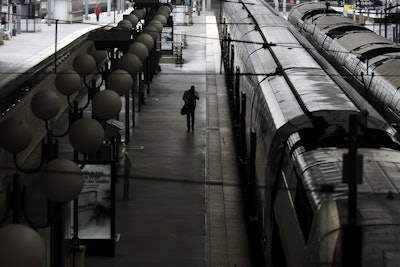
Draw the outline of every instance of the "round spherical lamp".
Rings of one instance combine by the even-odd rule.
[[[116,92],[112,90],[104,90],[97,92],[93,98],[92,107],[94,116],[97,118],[104,120],[108,120],[114,118],[118,115],[120,111],[122,106],[122,102],[119,94]]]
[[[109,89],[116,91],[120,96],[127,94],[132,87],[133,85],[133,80],[131,75],[126,71],[121,69],[116,69],[118,70],[115,70],[109,74],[106,80],[106,88]]]
[[[135,42],[139,42],[143,43],[147,48],[149,52],[150,51],[153,49],[154,45],[154,40],[150,35],[145,33],[141,33],[136,39]]]
[[[164,26],[163,25],[159,20],[154,19],[150,21],[148,25],[153,27],[156,28],[159,33],[161,33],[163,29]]]
[[[96,67],[96,62],[94,58],[90,55],[86,53],[82,53],[78,55],[77,55],[73,62],[73,67],[75,71],[79,74],[84,77],[93,73],[97,72]]]
[[[133,10],[130,14],[135,15],[138,19],[139,21],[143,19],[144,19],[145,13],[146,12],[142,9],[137,9]]]
[[[141,67],[141,62],[139,58],[136,55],[132,54],[125,54],[118,60],[117,67],[126,71],[132,75],[133,75],[140,71]]]
[[[0,229],[0,266],[15,267],[27,266],[32,267],[39,267],[43,266],[45,255],[45,246],[39,234],[31,228],[21,224],[8,224]]]
[[[146,26],[143,30],[143,33],[149,34],[153,39],[154,40],[156,40],[157,39],[159,35],[159,31],[154,27],[150,25]]]
[[[171,11],[170,7],[166,6],[167,5],[162,5],[157,11],[157,13],[163,13],[168,14],[168,16],[170,15]]]
[[[132,23],[128,20],[126,19],[124,19],[118,23],[117,26],[118,28],[127,29],[132,29],[133,27]]]
[[[130,45],[128,50],[127,53],[133,54],[137,56],[140,60],[142,62],[149,56],[149,52],[147,48],[143,43],[139,42],[134,42],[134,43]]]
[[[25,149],[29,144],[31,140],[32,136],[31,130],[26,123],[20,120],[17,120],[13,118],[6,118],[0,125],[0,146],[7,151],[11,153],[17,153]]]
[[[46,164],[41,172],[40,179],[42,189],[48,198],[53,201],[58,202],[66,202],[70,201],[74,199],[78,196],[82,189],[84,184],[84,179],[80,167],[73,161],[66,159],[59,158],[53,160]]]
[[[96,63],[97,64],[101,63],[105,61],[107,57],[107,51],[105,50],[97,50],[94,45],[90,45],[92,46],[89,46],[87,51],[89,55],[91,55],[94,59]]]
[[[164,26],[168,25],[167,24],[167,19],[164,15],[158,14],[159,15],[155,15],[153,19],[154,20],[159,20],[162,24]]]
[[[173,11],[173,7],[174,7],[172,3],[170,2],[168,2],[167,5],[171,11],[172,12]]]
[[[69,133],[69,139],[72,146],[78,151],[83,154],[89,154],[94,153],[98,151],[102,145],[105,137],[105,133],[103,128],[99,122],[93,119],[87,118],[81,118],[74,122],[70,128]]]
[[[40,119],[46,121],[51,119],[55,117],[58,113],[60,109],[60,100],[58,96],[54,91],[46,90],[42,90],[34,95],[31,100],[31,109],[34,115]]]
[[[75,93],[80,90],[83,86],[82,78],[76,71],[71,69],[67,69],[57,73],[55,80],[55,86],[58,91],[62,94],[66,96],[69,96]]]
[[[136,27],[136,26],[139,21],[138,17],[133,14],[130,14],[125,18],[131,22],[133,28]]]
[[[163,6],[161,7],[157,10],[156,15],[162,15],[166,18],[168,19],[168,16],[169,18],[171,12],[167,6]]]

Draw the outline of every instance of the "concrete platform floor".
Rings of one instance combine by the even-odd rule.
[[[126,149],[133,159],[133,167],[130,172],[130,200],[122,200],[123,184],[121,180],[117,182],[116,217],[116,231],[120,236],[115,257],[86,256],[85,267],[162,266],[181,267],[208,266],[251,266],[241,203],[237,171],[235,164],[234,148],[224,76],[220,73],[220,46],[215,16],[210,12],[202,12],[200,16],[193,14],[193,25],[174,27],[175,34],[186,32],[187,47],[183,49],[184,64],[176,64],[168,60],[162,61],[160,73],[154,77],[146,102],[137,116],[137,123],[133,129],[130,142]],[[195,131],[186,132],[186,117],[179,114],[180,109],[183,104],[182,95],[191,85],[195,86],[200,95],[196,111]]]

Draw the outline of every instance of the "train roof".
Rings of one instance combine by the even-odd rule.
[[[248,8],[252,15],[257,21],[259,25],[276,27],[277,25],[284,26],[286,23],[286,21],[282,21],[282,19],[279,15],[274,13],[270,13],[266,14],[265,12],[265,8],[260,8],[260,6],[258,5],[249,5]]]
[[[358,112],[358,109],[345,94],[332,84],[328,77],[324,74],[322,70],[308,69],[294,70],[288,70],[287,74],[292,83],[296,84],[296,90],[305,105],[306,109],[318,116],[319,115],[324,116],[325,119],[331,123],[341,123],[348,120],[349,114]],[[286,82],[282,76],[274,76],[269,79],[265,79],[260,82],[259,86],[262,91],[265,100],[271,113],[271,117],[274,118],[276,128],[278,129],[286,127],[295,128],[298,130],[304,127],[311,127],[310,121],[300,106],[299,102],[296,98]],[[338,115],[338,109],[342,112]]]
[[[399,85],[400,83],[399,68],[400,70],[400,61],[398,57],[393,57],[396,59],[391,61],[390,57],[386,57],[383,64],[377,64],[377,65],[373,70],[374,75],[381,77],[385,77],[386,82],[390,83],[394,87]],[[393,103],[396,104],[398,108],[399,107],[399,103]]]
[[[400,245],[399,241],[400,235],[400,152],[388,149],[358,149],[359,154],[363,155],[363,167],[362,184],[357,186],[357,222],[362,228],[363,247],[362,252],[363,266],[397,266],[400,262]],[[344,149],[340,150],[325,148],[296,154],[302,174],[303,185],[314,211],[322,204],[332,200],[336,202],[339,216],[340,225],[348,224],[348,185],[342,182],[342,155],[348,151]],[[334,186],[334,193],[321,190],[326,185]]]
[[[389,45],[388,49],[395,49],[395,47],[391,41],[383,37],[378,35],[373,32],[348,32],[339,38],[333,41],[339,44],[347,50],[356,53],[358,49],[366,48],[368,45],[372,50],[376,46],[382,45],[386,45],[386,47]]]
[[[366,31],[370,32],[372,31],[362,26],[355,23],[351,20],[346,17],[341,16],[337,15],[321,15],[312,18],[312,24],[314,25],[323,31],[329,36],[333,38],[342,35],[347,32],[352,31]]]
[[[362,62],[366,62],[366,60],[370,60],[374,58],[382,55],[389,60],[390,60],[390,57],[397,56],[399,55],[400,50],[400,46],[398,46],[394,44],[388,43],[390,44],[384,43],[369,43],[369,42],[351,51],[359,56],[357,56]]]
[[[291,30],[291,26],[282,17],[276,16],[274,12],[266,7],[262,9],[259,4],[245,5],[249,9],[256,9],[256,15],[249,16],[247,10],[239,3],[228,2],[224,4],[232,15],[228,19],[228,25],[231,25],[231,37],[238,52],[235,55],[235,64],[239,67],[243,77],[247,77],[245,92],[249,98],[253,100],[254,111],[261,114],[256,123],[263,128],[262,133],[264,135],[267,153],[276,153],[291,133],[305,129],[311,129],[328,125],[342,125],[344,129],[348,128],[350,115],[360,113],[367,106],[357,102],[335,82],[299,42]],[[380,130],[388,128],[386,122],[373,110],[367,118],[369,128]],[[271,25],[271,20],[265,19],[264,16],[278,20],[275,26]]]
[[[400,245],[399,241],[400,237],[400,200],[398,196],[392,197],[384,195],[369,195],[368,197],[358,198],[357,207],[357,223],[361,225],[362,237],[362,266],[385,266],[392,267],[399,266],[400,262]],[[343,225],[347,222],[348,214],[347,201],[338,201],[339,218]]]
[[[327,2],[305,2],[296,5],[292,7],[289,13],[289,19],[295,18],[297,20],[301,19],[302,20],[312,17],[319,14],[328,14],[330,13],[335,14],[340,13],[335,10],[331,9],[327,9]]]
[[[314,199],[314,208],[329,199],[337,200],[346,199],[348,194],[347,184],[342,182],[343,154],[348,153],[348,149],[326,148],[322,148],[314,150],[308,151],[300,149],[295,153],[296,161],[298,165],[297,168],[302,177],[303,183],[307,192],[309,192],[309,197]],[[364,198],[369,199],[373,196],[378,198],[395,197],[400,199],[400,152],[396,150],[381,148],[358,148],[358,154],[363,156],[363,167],[362,184],[358,185],[358,199]],[[326,185],[333,186],[334,192],[328,193],[321,190]],[[400,207],[397,214],[400,214]]]
[[[276,16],[272,11],[267,13],[266,8],[262,8],[257,4],[248,6],[249,9],[255,9],[257,14],[253,16],[257,23],[249,16],[247,11],[239,3],[226,3],[234,15],[231,19],[233,43],[238,50],[244,64],[240,66],[241,71],[252,79],[255,88],[259,88],[264,94],[263,99],[267,100],[272,117],[285,118],[284,122],[295,128],[300,127],[306,127],[307,115],[301,108],[322,117],[334,124],[347,124],[349,114],[359,112],[360,108],[354,102],[331,78],[300,43],[290,30],[289,24],[275,22],[278,26],[271,25],[271,20],[264,18],[269,17],[282,21],[282,17]],[[369,126],[381,129],[383,125],[382,118],[376,118],[372,115],[368,119],[372,122]],[[270,45],[270,51],[263,45],[263,39]],[[284,124],[277,123],[277,129]],[[282,72],[287,76],[287,80],[283,77]],[[290,82],[295,88],[290,88]],[[255,24],[259,27],[257,31]]]
[[[326,10],[326,3],[324,2],[303,2],[292,7],[290,13],[296,12],[296,13],[304,15],[305,14],[311,12],[315,10]]]

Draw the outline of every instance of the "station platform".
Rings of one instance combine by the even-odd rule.
[[[138,115],[137,124],[133,129],[132,140],[126,150],[133,158],[133,165],[130,178],[130,200],[124,201],[122,196],[123,186],[122,180],[117,184],[116,230],[120,237],[116,245],[116,257],[85,257],[85,267],[120,266],[194,266],[251,266],[247,243],[236,163],[225,80],[220,68],[220,46],[215,16],[211,13],[204,12],[199,16],[193,16],[193,24],[189,26],[174,26],[174,33],[186,33],[187,47],[183,49],[184,64],[160,63],[161,71],[154,77],[149,94]],[[200,96],[196,110],[195,128],[190,133],[186,131],[186,116],[180,115],[183,94],[191,85],[195,86]]]
[[[51,55],[57,50],[61,49],[84,34],[102,26],[109,25],[115,25],[122,20],[123,13],[108,15],[105,11],[100,17],[98,22],[93,14],[89,14],[89,19],[79,23],[56,23],[54,20],[49,26],[46,20],[43,20],[43,24],[40,32],[23,32],[14,36],[9,40],[4,40],[4,44],[0,46],[0,89],[9,82],[15,79],[20,75],[28,72],[31,68]]]
[[[116,233],[118,237],[114,257],[106,257],[85,255],[85,267],[162,266],[186,267],[205,266],[229,266],[242,267],[251,266],[235,156],[235,147],[226,88],[220,57],[220,46],[216,18],[212,12],[202,12],[200,16],[193,14],[193,24],[185,26],[174,26],[174,34],[185,33],[187,45],[182,51],[184,61],[180,65],[171,60],[160,60],[161,71],[154,77],[144,104],[136,115],[136,124],[131,130],[130,142],[124,146],[124,150],[132,157],[133,166],[130,170],[129,183],[129,199],[123,199],[123,181],[119,177],[116,184]],[[37,62],[54,48],[55,32],[53,26],[44,25],[42,33],[24,33],[13,38],[0,47],[0,68],[6,67],[7,71],[1,71],[0,80],[10,79],[9,73],[24,73],[27,67]],[[113,16],[109,17],[102,13],[99,23],[94,23],[94,18],[85,24],[62,24],[58,26],[58,48],[65,42],[71,42],[75,36],[103,25],[115,23]],[[200,96],[196,110],[196,119],[194,131],[187,132],[185,116],[180,115],[183,94],[191,85],[195,86]],[[121,13],[116,18],[116,23],[123,18]]]

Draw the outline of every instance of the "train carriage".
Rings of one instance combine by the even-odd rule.
[[[400,87],[400,77],[399,73],[400,65],[400,45],[378,35],[372,31],[349,18],[345,17],[340,13],[334,10],[324,2],[316,3],[303,3],[293,8],[288,16],[288,20],[304,32],[314,44],[318,48],[322,48],[323,52],[342,74],[346,75],[358,91],[366,97],[382,114],[388,121],[394,124],[400,124],[400,112],[399,99],[400,95],[397,92]]]
[[[400,230],[398,205],[400,160],[399,144],[395,138],[395,131],[376,110],[354,92],[342,87],[309,51],[308,47],[289,23],[262,2],[254,0],[224,3],[224,16],[235,52],[232,60],[239,71],[238,89],[246,95],[246,104],[240,108],[245,118],[246,146],[248,162],[254,162],[255,188],[258,224],[261,230],[259,240],[263,246],[266,266],[341,266],[341,241],[342,227],[348,223],[348,205],[347,184],[342,182],[343,156],[349,151],[349,116],[366,117],[362,133],[358,137],[359,154],[363,155],[362,185],[358,186],[358,222],[362,229],[362,261],[364,266],[384,266],[390,262],[400,264],[400,260],[393,255],[400,247],[396,241]],[[250,142],[255,135],[255,143]]]

